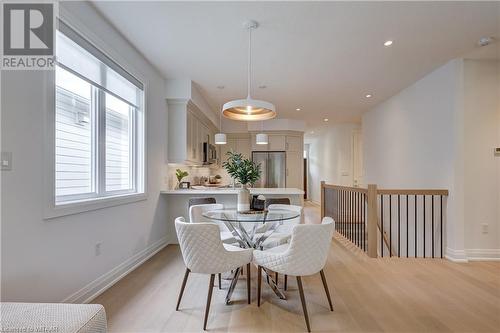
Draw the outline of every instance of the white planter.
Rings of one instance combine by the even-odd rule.
[[[238,194],[237,210],[240,212],[245,211],[249,211],[250,209],[250,192],[247,187],[248,186],[243,185],[242,188],[239,189]]]

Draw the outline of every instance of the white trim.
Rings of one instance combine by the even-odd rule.
[[[465,251],[463,250],[457,250],[449,248],[446,248],[445,258],[451,261],[456,262],[460,262],[465,263],[463,262],[468,262]]]
[[[63,204],[57,204],[51,203],[45,207],[44,215],[44,219],[48,219],[91,211],[116,206],[145,200],[149,199],[146,193],[138,193],[136,194],[128,194],[105,197],[93,198],[89,200],[85,200]]]
[[[63,300],[62,303],[89,303],[116,283],[161,250],[168,245],[167,237],[164,237],[140,252],[136,254],[119,265],[96,279]]]
[[[465,252],[468,260],[473,261],[500,261],[500,249],[466,249]]]

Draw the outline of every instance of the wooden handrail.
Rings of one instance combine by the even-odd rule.
[[[324,183],[322,186],[322,187],[330,189],[335,189],[348,191],[362,193],[368,193],[368,189],[364,188],[356,187],[352,187],[344,186],[329,184]]]
[[[448,190],[438,189],[378,189],[377,192],[380,195],[435,195],[437,196],[441,195],[446,196],[450,195]]]

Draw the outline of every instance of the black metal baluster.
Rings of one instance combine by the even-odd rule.
[[[426,197],[427,196],[423,195],[423,256],[425,259],[426,255],[426,216]]]
[[[365,252],[367,251],[367,247],[366,230],[366,224],[367,220],[366,211],[366,194],[363,194],[363,222],[364,220],[363,227],[364,247]]]
[[[384,220],[383,205],[383,195],[381,195],[381,224],[380,228],[381,232],[381,257],[385,256],[384,255],[383,246],[384,242],[384,238],[383,229],[384,223],[383,218]]]
[[[414,198],[414,233],[415,251],[414,255],[415,259],[418,255],[417,252],[417,214],[417,195],[415,195]]]
[[[353,193],[351,190],[349,193],[349,201],[350,205],[349,218],[350,225],[349,226],[349,233],[351,242],[353,242],[353,234],[352,230],[353,224],[353,201],[354,203],[353,197]]]
[[[392,257],[392,195],[389,195],[389,257]]]
[[[406,255],[407,259],[409,256],[409,213],[408,208],[409,210],[409,205],[408,201],[409,197],[410,196],[406,195]]]
[[[401,239],[400,230],[400,195],[398,195],[398,237],[398,257],[400,257],[400,237]]]
[[[360,243],[359,236],[360,236],[359,231],[359,207],[360,209],[359,202],[359,192],[355,192],[356,196],[356,242],[358,247],[360,247]]]
[[[434,195],[431,196],[432,202],[431,208],[432,216],[431,232],[432,248],[432,258],[434,258],[434,223]]]
[[[441,247],[440,252],[441,258],[443,258],[443,195],[441,195],[440,198],[440,249]]]

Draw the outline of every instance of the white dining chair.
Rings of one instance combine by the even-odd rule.
[[[219,210],[223,210],[224,206],[221,204],[202,204],[200,205],[193,205],[189,207],[189,217],[191,223],[214,223],[219,227],[223,243],[228,244],[233,244],[237,242],[236,238],[233,235],[229,230],[224,223],[214,221],[203,216],[203,214],[210,211]]]
[[[325,275],[323,269],[326,263],[327,257],[335,227],[334,220],[330,217],[324,217],[321,224],[313,225],[295,225],[293,229],[290,243],[263,251],[259,250],[255,250],[253,254],[254,262],[258,267],[258,291],[257,298],[258,306],[260,306],[262,271],[263,268],[285,275],[296,276],[301,301],[308,332],[310,332],[310,325],[302,283],[301,277],[315,274],[319,272],[322,280],[331,311],[333,311],[333,307]]]
[[[281,210],[288,210],[301,214],[296,218],[285,221],[280,225],[276,229],[261,245],[261,249],[265,250],[279,246],[285,244],[289,242],[291,238],[291,234],[294,226],[299,224],[303,224],[303,206],[284,204],[271,204],[267,207],[269,212]],[[277,286],[279,283],[279,275],[276,271],[274,278]],[[285,274],[284,279],[284,289],[287,290],[287,280],[288,278]]]
[[[183,217],[178,217],[175,221],[175,226],[183,259],[186,266],[186,269],[179,295],[176,307],[176,311],[178,311],[184,290],[190,273],[210,274],[210,279],[204,320],[203,329],[206,330],[207,323],[211,300],[215,277],[215,274],[231,271],[247,265],[247,290],[248,304],[250,304],[251,297],[250,290],[250,264],[252,260],[252,255],[253,249],[245,249],[222,243],[218,226],[212,223],[187,223]]]

